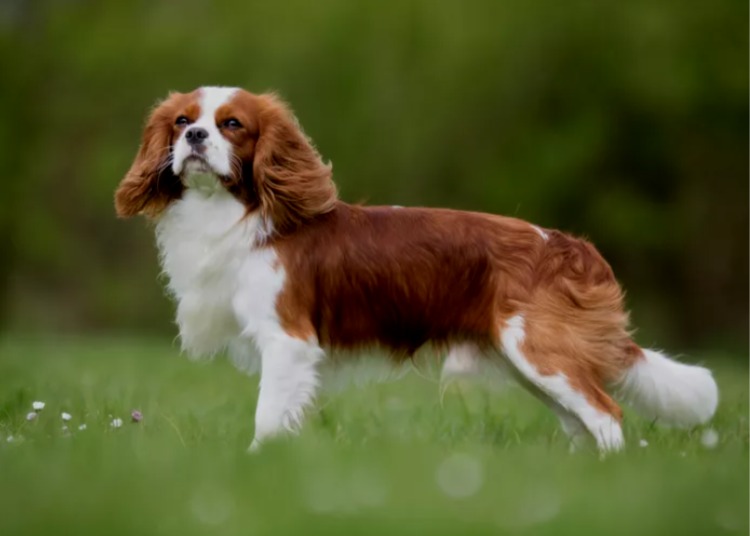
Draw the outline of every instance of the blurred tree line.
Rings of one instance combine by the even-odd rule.
[[[343,200],[390,204],[450,206],[512,215],[587,236],[603,251],[626,288],[641,342],[684,347],[706,345],[745,348],[748,327],[748,5],[745,1],[685,2],[654,0],[587,2],[477,0],[472,2],[343,0],[275,2],[172,0],[105,2],[78,0],[4,0],[0,5],[0,60],[2,65],[0,147],[3,177],[0,181],[0,329],[26,331],[130,331],[172,333],[170,304],[161,290],[152,233],[144,221],[117,221],[112,210],[112,192],[134,157],[147,109],[170,90],[190,90],[199,85],[240,85],[253,91],[278,90],[291,104],[323,155],[332,163]]]

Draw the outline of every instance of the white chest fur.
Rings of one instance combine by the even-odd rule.
[[[283,286],[284,274],[278,263],[274,249],[254,247],[256,236],[260,229],[258,217],[246,215],[245,207],[221,188],[212,192],[188,189],[180,200],[171,204],[159,220],[156,233],[163,268],[169,278],[168,289],[177,302],[177,320],[183,349],[193,357],[210,356],[229,346],[242,346],[242,340],[272,333],[279,327],[275,309],[276,297]]]

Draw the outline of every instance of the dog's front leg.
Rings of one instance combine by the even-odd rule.
[[[256,450],[264,440],[284,431],[296,432],[302,424],[305,408],[313,402],[319,382],[318,378],[317,367],[323,356],[323,352],[315,340],[301,340],[285,333],[277,333],[269,337],[259,337],[257,343],[261,351],[261,369],[260,390],[255,417],[255,435],[249,450]]]

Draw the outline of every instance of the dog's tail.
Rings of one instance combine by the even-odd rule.
[[[659,351],[643,349],[642,354],[623,375],[617,385],[618,392],[623,401],[645,417],[653,420],[658,424],[681,427],[689,427],[707,422],[714,415],[718,402],[718,388],[710,370],[704,367],[684,364],[674,360]]]

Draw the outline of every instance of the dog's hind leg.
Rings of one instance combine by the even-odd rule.
[[[477,345],[471,342],[463,342],[452,345],[443,363],[440,382],[442,386],[447,386],[458,378],[467,377],[477,377],[481,372],[482,351]]]
[[[541,393],[555,405],[550,404],[557,414],[566,433],[572,434],[574,440],[579,441],[581,424],[592,435],[601,451],[616,451],[624,447],[624,440],[620,424],[621,412],[614,400],[591,378],[581,374],[583,380],[573,383],[564,370],[540,372],[538,366],[540,362],[554,363],[554,349],[549,348],[549,355],[536,355],[525,342],[526,337],[525,322],[523,315],[517,315],[507,320],[500,334],[500,346],[508,360],[522,378]]]

